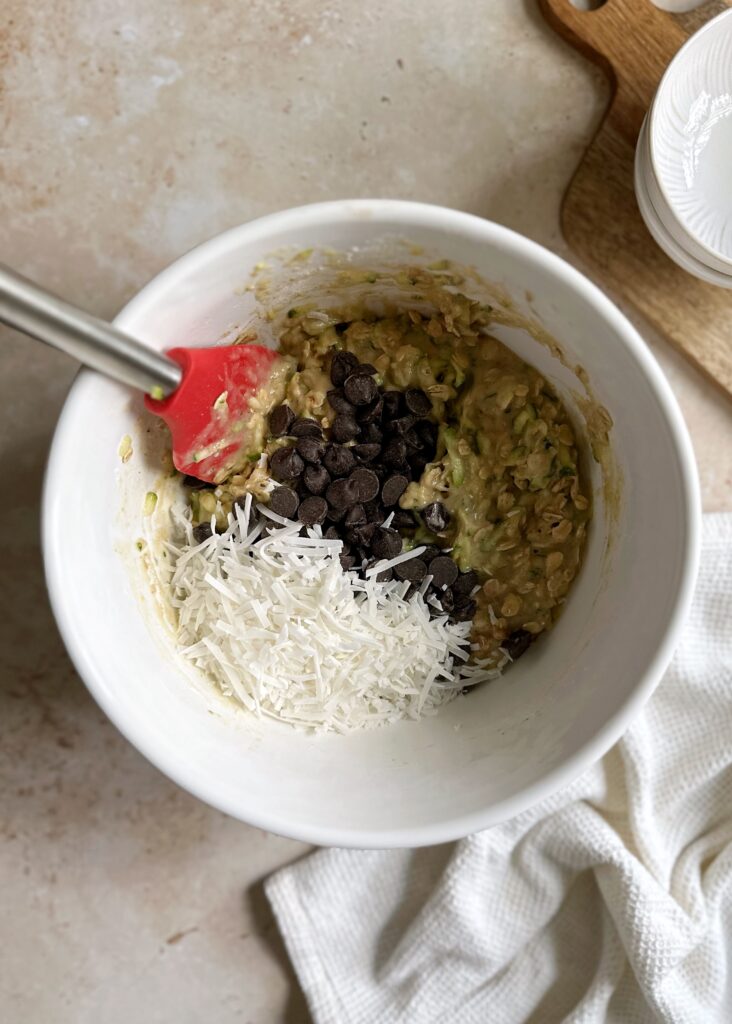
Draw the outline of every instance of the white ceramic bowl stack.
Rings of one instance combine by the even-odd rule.
[[[704,281],[732,289],[732,9],[711,20],[682,47],[665,72],[641,130],[636,151],[635,190],[640,211],[657,244],[681,267]]]

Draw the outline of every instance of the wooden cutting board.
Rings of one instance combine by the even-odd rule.
[[[714,0],[684,15],[672,15],[656,8],[650,0],[610,0],[591,11],[576,9],[570,0],[538,0],[546,21],[566,40],[605,70],[612,84],[612,97],[602,122],[567,189],[561,212],[562,230],[569,246],[583,260],[590,272],[609,291],[631,302],[668,340],[732,397],[732,291],[707,284],[677,267],[654,242],[644,224],[636,204],[633,185],[634,150],[640,127],[664,70],[678,49],[702,24],[732,5],[732,0]]]

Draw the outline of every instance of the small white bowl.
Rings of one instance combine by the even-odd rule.
[[[732,9],[712,19],[681,48],[665,72],[654,98],[649,117],[649,163],[661,197],[654,205],[669,231],[690,255],[713,270],[732,275]]]
[[[664,376],[635,329],[599,289],[556,255],[508,229],[461,212],[400,201],[362,200],[329,203],[285,211],[233,229],[195,249],[154,279],[120,314],[116,323],[156,347],[214,341],[251,318],[254,296],[242,288],[255,265],[283,246],[378,249],[403,238],[420,248],[403,249],[406,262],[429,262],[437,256],[471,266],[504,289],[517,311],[531,313],[564,346],[568,366],[525,331],[497,326],[496,335],[553,381],[579,422],[582,416],[583,380],[568,367],[583,366],[600,400],[614,416],[611,446],[623,480],[619,501],[607,497],[597,464],[592,467],[595,513],[581,572],[556,628],[501,678],[446,706],[434,717],[351,735],[310,736],[253,716],[213,713],[205,692],[184,676],[166,633],[145,602],[143,581],[129,565],[141,529],[144,494],[154,487],[161,469],[143,458],[148,420],[138,396],[91,371],[82,371],[71,389],[52,444],[43,501],[43,544],[50,597],[62,634],[80,675],[107,715],[140,751],[180,785],[217,808],[258,827],[318,844],[360,847],[410,847],[449,841],[505,820],[567,784],[613,745],[649,696],[666,669],[691,601],[698,556],[700,511],[694,456],[679,409]],[[121,464],[118,445],[129,433],[134,455]]]
[[[649,231],[660,248],[680,267],[700,279],[719,287],[732,288],[732,275],[714,269],[696,258],[685,248],[686,238],[667,208],[650,165],[648,145],[648,116],[643,123],[636,148],[634,185],[636,198],[642,216]]]

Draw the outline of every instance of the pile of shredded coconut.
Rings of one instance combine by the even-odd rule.
[[[466,687],[498,675],[476,662],[468,666],[470,622],[452,623],[424,601],[429,577],[417,593],[407,599],[408,582],[377,582],[378,571],[422,552],[421,547],[376,565],[363,580],[353,571],[343,571],[339,559],[342,541],[325,539],[319,526],[303,531],[301,524],[288,522],[260,504],[255,518],[249,494],[243,508],[235,506],[226,530],[196,544],[189,520],[182,523],[183,537],[179,545],[167,544],[172,560],[171,592],[178,619],[177,641],[182,655],[249,711],[310,729],[344,732],[430,714]]]

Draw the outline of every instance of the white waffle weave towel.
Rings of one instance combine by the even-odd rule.
[[[322,850],[272,876],[266,888],[316,1024],[619,1024],[732,1024],[732,515],[705,516],[701,572],[691,615],[670,669],[645,709],[608,755],[565,790],[513,820],[452,845],[417,851]]]

